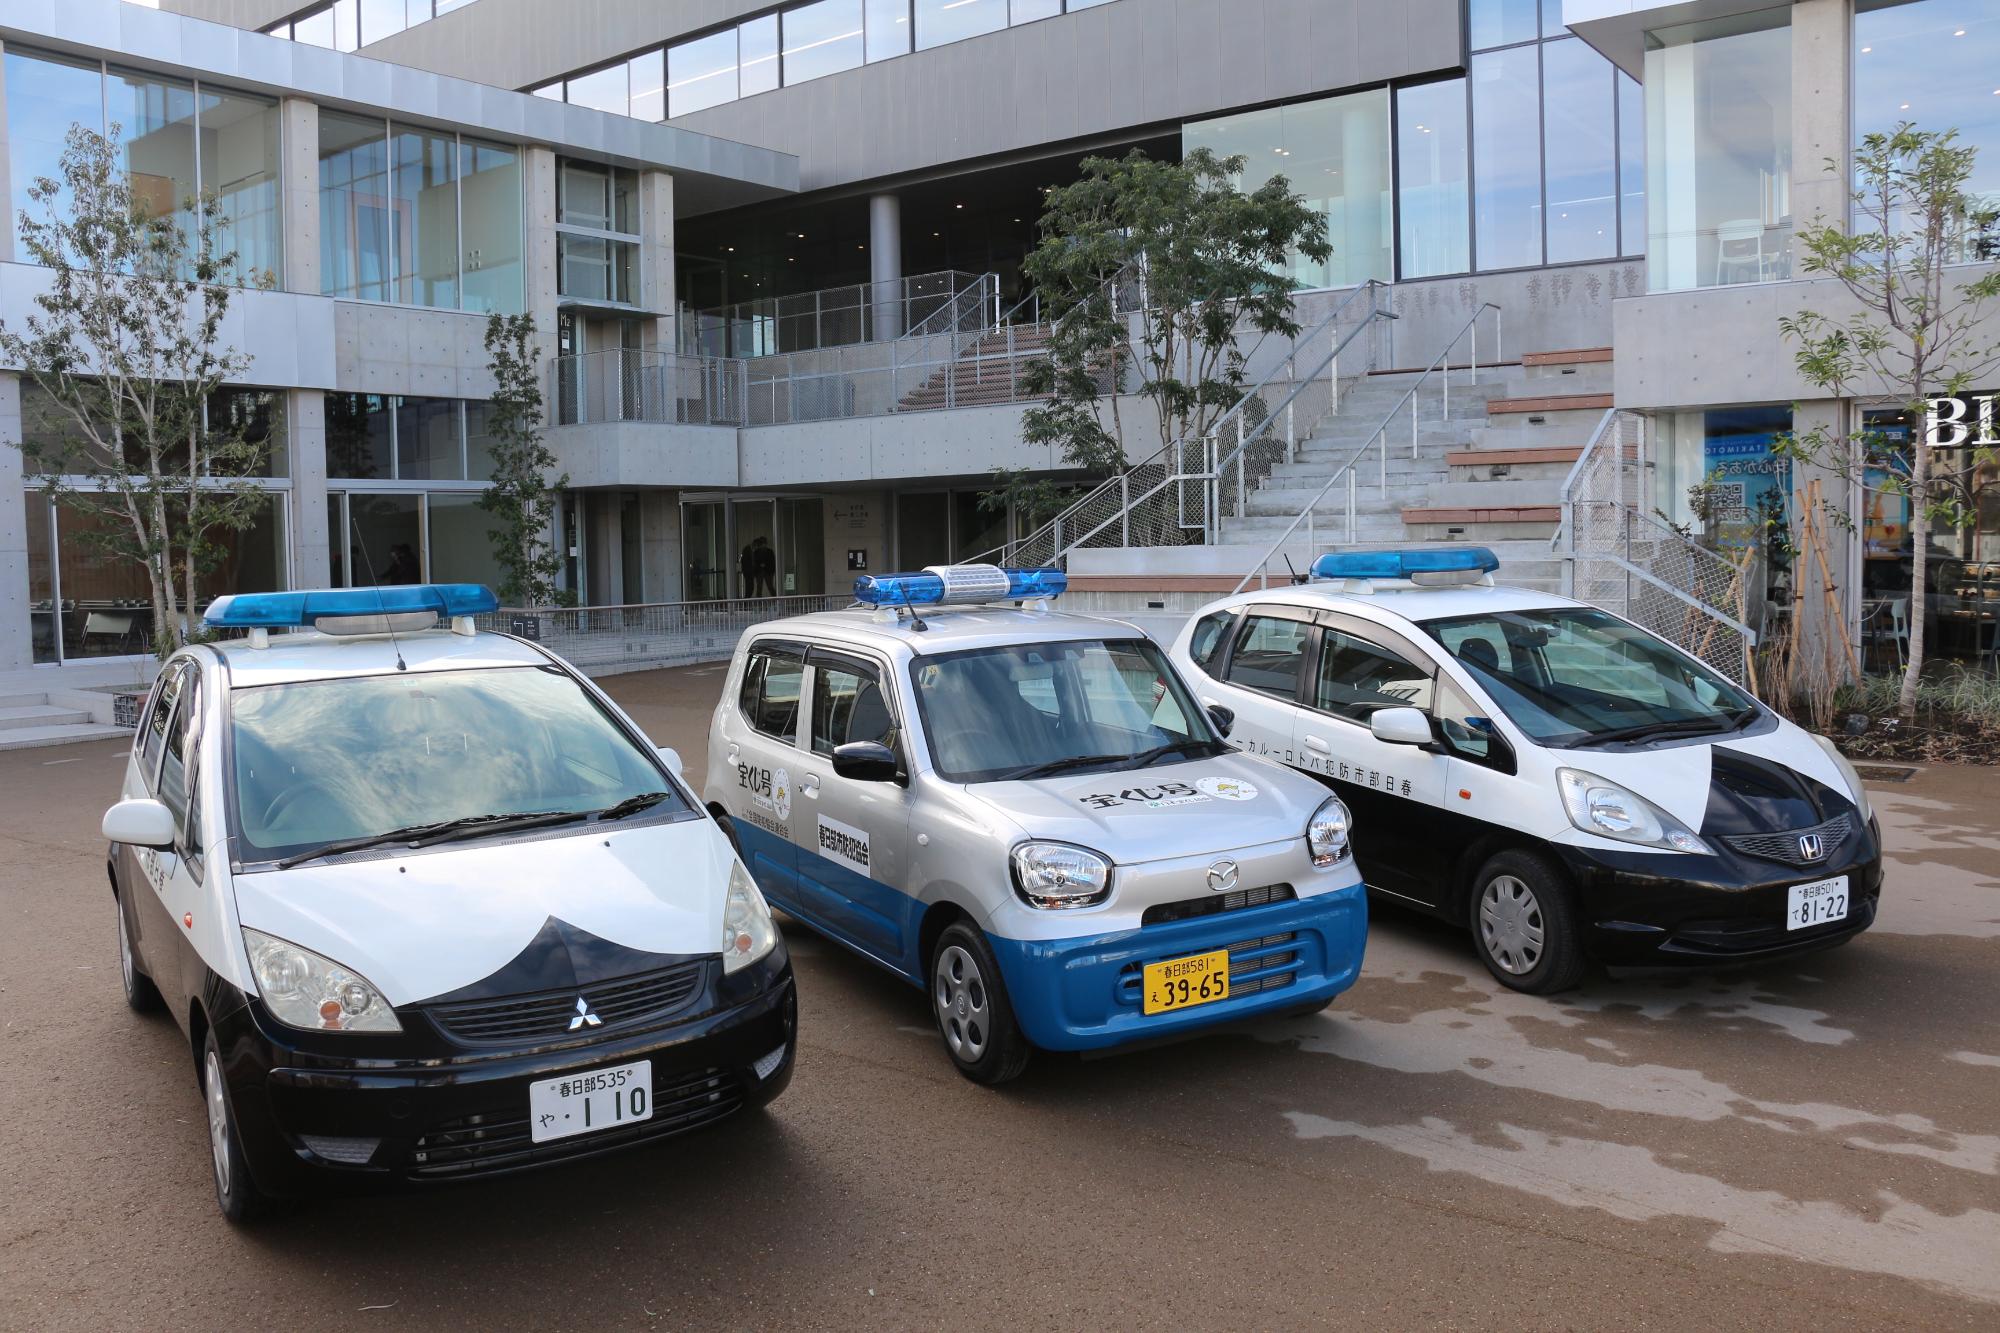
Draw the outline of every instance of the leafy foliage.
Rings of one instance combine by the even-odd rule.
[[[1798,234],[1804,274],[1836,279],[1859,308],[1843,319],[1810,309],[1780,320],[1781,333],[1796,345],[1795,364],[1803,377],[1833,398],[1885,401],[1900,407],[1913,428],[1907,455],[1877,430],[1838,431],[1822,426],[1780,440],[1780,454],[1830,468],[1859,489],[1869,484],[1871,466],[1889,476],[1885,489],[1911,498],[1911,605],[1925,606],[1929,541],[1933,527],[1965,527],[1977,509],[1977,488],[1993,469],[1995,454],[1990,439],[1947,455],[1918,437],[1930,398],[1962,395],[2000,365],[2000,348],[1983,337],[1988,302],[2000,294],[2000,272],[1985,270],[1960,281],[1958,266],[1984,253],[2000,215],[1966,191],[1978,150],[1958,142],[1956,130],[1925,132],[1906,122],[1891,132],[1867,134],[1854,155],[1853,230],[1820,220]],[[1912,616],[1907,666],[1898,698],[1904,717],[1915,711],[1924,656],[1924,616]]]
[[[1198,148],[1179,163],[1158,161],[1137,150],[1120,159],[1090,157],[1082,163],[1082,179],[1049,192],[1041,221],[1042,240],[1022,265],[1054,321],[1047,357],[1028,368],[1023,388],[1048,399],[1024,413],[1023,434],[1028,443],[1054,445],[1063,463],[1097,478],[1123,471],[1131,462],[1120,389],[1152,401],[1157,431],[1145,452],[1202,437],[1243,395],[1246,385],[1239,333],[1296,337],[1292,292],[1283,274],[1296,254],[1322,263],[1332,254],[1324,218],[1279,175],[1248,194],[1236,187],[1246,161]],[[1037,522],[1062,508],[1070,488],[1002,471],[988,507],[1013,503]]]
[[[48,396],[56,421],[21,446],[24,462],[42,490],[70,511],[90,516],[76,540],[110,558],[140,564],[147,572],[152,600],[155,650],[163,657],[185,642],[201,582],[228,554],[227,534],[250,528],[269,503],[252,478],[266,468],[275,440],[246,430],[242,416],[211,407],[217,388],[246,374],[252,358],[221,341],[238,255],[223,244],[227,222],[213,193],[185,201],[181,216],[153,214],[120,165],[116,124],[107,137],[74,123],[67,132],[57,178],[39,177],[26,191],[38,214],[23,209],[17,225],[24,258],[47,271],[46,284],[20,328],[0,327],[0,352]]]
[[[558,494],[569,484],[567,475],[550,478],[558,462],[543,440],[544,406],[532,315],[490,315],[484,341],[496,387],[485,413],[494,471],[492,485],[477,501],[496,524],[488,533],[503,575],[498,595],[508,606],[535,607],[571,604],[574,595],[556,586],[564,561],[551,540]]]

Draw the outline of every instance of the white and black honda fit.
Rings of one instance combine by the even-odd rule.
[[[210,625],[248,630],[249,640],[187,647],[168,659],[145,705],[119,801],[104,816],[125,995],[135,1009],[166,1007],[183,1030],[206,1115],[217,1199],[232,1221],[249,1216],[265,1197],[376,1183],[479,1177],[612,1150],[706,1126],[779,1094],[792,1072],[796,1007],[789,957],[762,898],[722,832],[681,782],[673,752],[659,750],[591,683],[536,645],[472,629],[493,594],[466,584],[225,597],[208,611]]]

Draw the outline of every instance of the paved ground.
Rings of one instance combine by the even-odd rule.
[[[119,999],[97,819],[114,787],[119,745],[0,754],[0,1327],[295,1327],[1080,1326],[1096,1324],[1777,1327],[2000,1325],[2000,773],[1937,768],[1876,792],[1894,861],[1879,928],[1852,947],[1795,964],[1727,975],[1621,977],[1553,1003],[1497,992],[1458,935],[1407,916],[1378,916],[1363,981],[1328,1014],[1097,1062],[1045,1057],[1005,1092],[978,1090],[949,1070],[917,992],[794,928],[804,1015],[797,1078],[772,1111],[695,1140],[510,1182],[300,1209],[251,1234],[234,1234],[215,1214],[191,1064],[171,1023],[134,1018]],[[612,688],[697,773],[720,667],[614,678]]]

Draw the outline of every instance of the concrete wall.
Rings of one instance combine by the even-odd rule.
[[[25,499],[23,485],[19,383],[16,375],[0,375],[0,670],[11,670],[32,665],[32,618],[27,614],[29,585]]]
[[[546,432],[545,440],[557,459],[557,470],[568,474],[572,488],[637,487],[700,488],[733,487],[739,485],[738,432],[732,427],[667,425],[633,422],[610,422],[554,428]]]
[[[817,189],[927,170],[971,159],[1177,123],[1186,118],[1455,67],[1462,61],[1458,0],[1120,0],[867,66],[680,117],[673,124],[801,156],[801,189]],[[484,0],[370,46],[370,55],[512,87],[530,87],[595,63],[770,7],[769,0],[685,0],[669,5],[622,0]]]
[[[823,522],[825,586],[828,592],[845,591],[859,572],[878,573],[889,571],[894,547],[891,517],[893,495],[887,490],[846,491],[824,497]],[[848,564],[848,552],[859,549],[866,563],[866,571],[851,571]]]
[[[1614,338],[1614,301],[1645,291],[1644,263],[1632,260],[1507,273],[1468,275],[1398,284],[1392,308],[1399,317],[1392,331],[1394,364],[1401,367],[1426,366],[1486,301],[1499,306],[1497,353],[1494,344],[1496,321],[1490,314],[1478,323],[1480,361],[1517,359],[1524,353],[1609,346]],[[1462,365],[1471,348],[1465,342],[1454,351],[1451,360]]]

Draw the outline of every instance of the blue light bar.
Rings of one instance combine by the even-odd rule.
[[[490,613],[499,607],[495,592],[479,584],[413,584],[403,585],[225,595],[212,602],[204,614],[205,623],[213,627],[264,628],[300,628],[312,626],[320,617],[334,617],[434,613],[441,619]]]
[[[1005,569],[988,565],[933,566],[919,572],[859,576],[854,583],[854,597],[862,603],[878,607],[966,605],[1003,601],[1057,598],[1067,589],[1066,573],[1055,568]]]
[[[1417,574],[1489,574],[1499,569],[1499,561],[1490,549],[1480,546],[1452,546],[1327,553],[1315,561],[1311,570],[1312,578],[1322,580],[1385,580],[1408,579]]]

